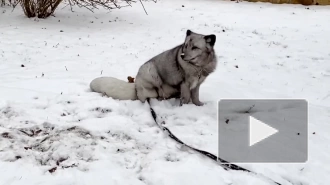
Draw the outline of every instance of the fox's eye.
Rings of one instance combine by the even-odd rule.
[[[198,48],[194,46],[193,45],[192,50],[198,49],[200,48]]]

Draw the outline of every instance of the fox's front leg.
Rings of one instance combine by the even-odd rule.
[[[195,106],[201,106],[205,104],[203,103],[199,100],[199,90],[200,84],[198,85],[193,89],[191,91],[191,97],[193,104],[197,105]]]
[[[181,96],[180,99],[180,105],[187,104],[188,104],[191,98],[191,92],[189,88],[189,84],[184,82],[183,82],[180,87]]]

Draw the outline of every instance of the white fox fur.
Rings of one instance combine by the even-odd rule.
[[[104,94],[114,99],[123,100],[136,100],[137,98],[135,87],[135,83],[129,83],[125,81],[112,77],[99,77],[95,79],[90,83],[90,87],[92,91]]]

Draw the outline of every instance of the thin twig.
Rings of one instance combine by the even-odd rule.
[[[125,1],[128,5],[132,7],[132,5],[127,1],[129,0],[125,0]]]
[[[255,105],[255,104],[249,108],[246,112],[247,113],[249,113],[251,110]]]
[[[146,14],[148,15],[148,14],[141,0],[139,0]]]

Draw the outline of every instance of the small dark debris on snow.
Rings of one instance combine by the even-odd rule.
[[[72,127],[67,129],[67,131],[71,131],[76,129],[76,126],[74,126]]]
[[[5,132],[0,135],[4,138],[12,139],[10,138],[12,138],[8,132]]]
[[[182,7],[185,7],[183,4]]]
[[[48,138],[49,140],[49,137],[45,137],[42,141],[39,142],[42,143],[46,141]]]
[[[35,132],[36,135],[40,133],[41,132],[43,131],[40,129]]]
[[[297,135],[300,135],[300,133],[297,133]]]
[[[227,125],[229,123],[229,119],[226,119],[225,123],[226,122]]]
[[[93,111],[99,111],[103,113],[113,112],[111,111],[113,110],[106,108],[102,108],[98,107],[92,110]]]
[[[21,67],[25,67],[22,63]]]
[[[68,168],[77,167],[77,166],[74,162],[74,164],[67,166],[62,166],[62,168]]]
[[[290,56],[285,56],[288,58],[290,58]]]
[[[23,158],[20,156],[15,156],[15,160],[16,158],[17,160]]]
[[[69,104],[72,102],[68,101],[66,102]]]
[[[61,116],[66,116],[66,114],[64,113],[62,113]]]
[[[235,68],[239,68],[238,65],[235,65]]]
[[[60,32],[63,32],[63,30],[60,30]]]
[[[313,132],[314,135],[317,133]]]
[[[42,73],[42,77],[44,77],[44,73]]]
[[[224,28],[222,31],[225,32]]]
[[[48,170],[50,173],[54,173],[56,171],[57,167],[53,167],[55,168],[50,168],[52,169]]]
[[[32,133],[31,134],[26,132],[27,131],[22,130],[18,130],[21,132],[26,135],[30,137],[33,137],[34,135],[33,129],[32,131],[31,129]]]
[[[60,163],[68,159],[66,158],[60,158],[60,159],[56,161],[56,165],[59,166]]]
[[[31,151],[32,147],[24,147],[25,150],[29,150],[30,149]]]
[[[57,21],[60,22],[60,20]]]

